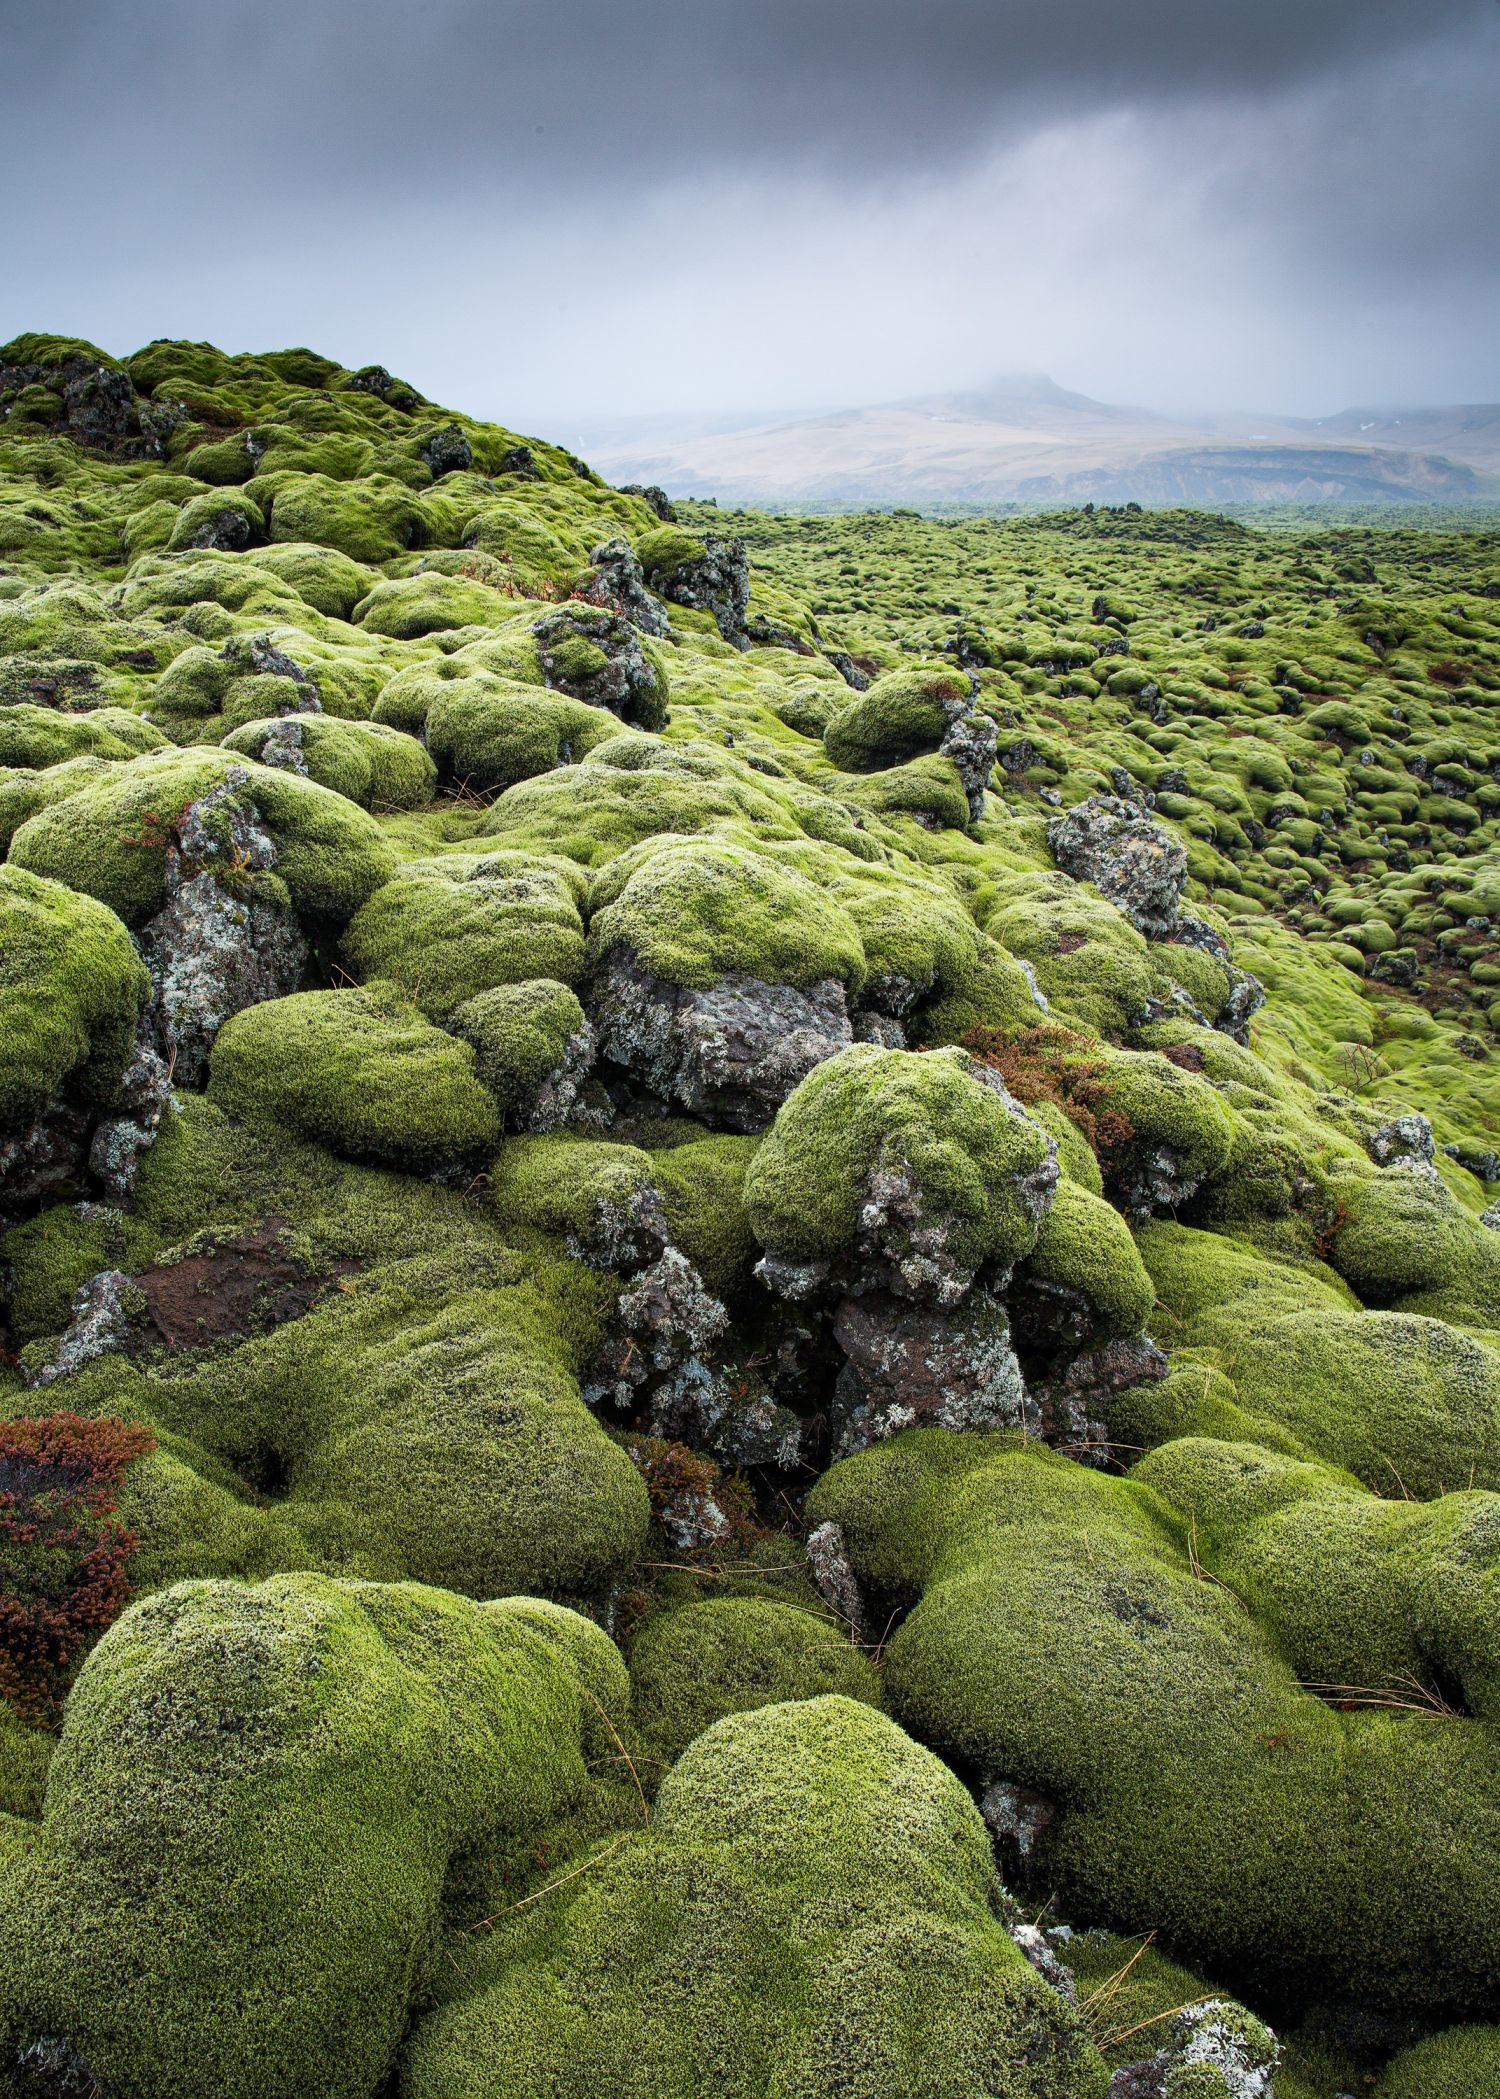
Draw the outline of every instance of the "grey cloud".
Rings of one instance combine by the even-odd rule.
[[[1500,4],[1486,0],[735,0],[151,0],[0,0],[0,152],[7,225],[0,331],[51,325],[126,349],[153,333],[208,335],[239,348],[303,339],[349,361],[396,364],[433,395],[540,428],[630,411],[827,405],[974,383],[995,369],[1048,365],[1067,384],[1139,400],[1327,409],[1353,398],[1500,395],[1499,134],[1491,115],[1500,51]]]
[[[56,9],[12,0],[0,48],[11,139],[71,121],[131,189],[155,155],[185,185],[216,178],[275,197],[311,179],[375,205],[420,185],[507,175],[565,189],[743,165],[877,172],[962,160],[1000,125],[1024,129],[1058,114],[1124,104],[1164,107],[1185,96],[1259,94],[1474,24],[1495,0],[1272,0],[1224,5],[1198,0],[923,0],[521,0],[367,0],[360,6],[269,0],[95,0]]]

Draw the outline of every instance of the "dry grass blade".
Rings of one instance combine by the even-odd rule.
[[[1102,2053],[1121,2046],[1127,2041],[1152,2027],[1176,2018],[1181,2013],[1214,2000],[1206,1994],[1196,1999],[1185,2001],[1124,2028],[1107,2030],[1103,2035],[1096,2035],[1096,2044]]]
[[[799,1565],[763,1568],[741,1567],[728,1567],[714,1563],[699,1564],[692,1562],[645,1562],[641,1565],[646,1569],[656,1571],[680,1571],[706,1579],[737,1579],[756,1580],[777,1578],[790,1575],[800,1575],[805,1570]]]
[[[1365,1707],[1411,1712],[1441,1718],[1461,1718],[1466,1716],[1436,1689],[1408,1675],[1399,1674],[1383,1687],[1302,1681],[1298,1687],[1341,1709]]]
[[[514,1903],[467,1928],[467,1934],[487,1929],[504,1918],[532,1905],[605,1861],[633,1838],[635,1832],[625,1832],[603,1851],[592,1856],[570,1871]]]
[[[1153,1943],[1155,1935],[1149,1932],[1129,1960],[1097,1986],[1080,2004],[1081,2011],[1087,2020],[1096,2006],[1107,2004],[1117,1995],[1127,1976]]]
[[[888,1618],[880,1636],[871,1653],[872,1666],[879,1668],[883,1661],[885,1645],[892,1628],[900,1614],[899,1610],[893,1610]]]
[[[650,1809],[636,1765],[602,1703],[580,1682],[579,1689],[601,1718],[621,1757],[629,1769],[641,1806],[644,1827],[649,1828],[651,1820]]]

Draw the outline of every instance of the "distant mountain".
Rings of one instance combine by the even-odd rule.
[[[1236,414],[1178,419],[1069,392],[1041,374],[1012,374],[974,392],[939,395],[796,418],[719,418],[674,426],[668,418],[593,432],[588,455],[612,480],[660,483],[671,493],[774,506],[1121,503],[1213,505],[1297,501],[1466,503],[1500,501],[1500,405],[1349,410],[1318,420]]]
[[[1352,441],[1417,449],[1500,473],[1500,404],[1470,404],[1445,407],[1404,409],[1361,408],[1348,410],[1311,426],[1321,432],[1348,438]]]

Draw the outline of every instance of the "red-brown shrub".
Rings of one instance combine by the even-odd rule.
[[[1128,1118],[1111,1104],[1112,1093],[1101,1058],[1088,1054],[1098,1047],[1090,1036],[1050,1023],[1040,1023],[1012,1033],[978,1026],[963,1037],[963,1045],[976,1059],[999,1073],[1013,1097],[1024,1106],[1046,1101],[1054,1104],[1071,1120],[1097,1155],[1127,1142],[1136,1134]]]
[[[128,1463],[154,1447],[155,1438],[145,1426],[60,1413],[0,1423],[0,1695],[28,1716],[44,1718],[59,1705],[84,1650],[114,1621],[130,1598],[126,1564],[138,1545],[134,1534],[114,1519],[120,1485]]]

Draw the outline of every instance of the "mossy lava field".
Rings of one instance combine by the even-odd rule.
[[[84,342],[23,335],[0,352],[0,2089],[27,2099],[1482,2099],[1500,2087],[1500,533],[1292,526],[1130,508],[995,520],[738,515],[606,484],[568,451],[436,406],[382,368],[160,340],[121,361]]]

